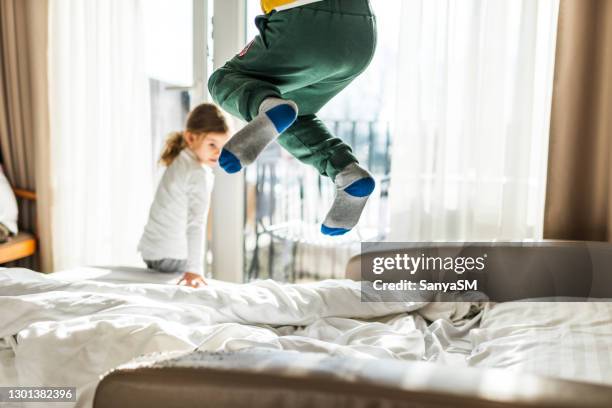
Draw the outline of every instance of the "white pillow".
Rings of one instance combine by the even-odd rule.
[[[17,224],[18,214],[18,208],[15,196],[10,184],[6,178],[4,173],[0,168],[0,223],[4,224],[12,233],[17,234],[18,230]]]
[[[493,368],[502,368],[548,376],[588,382],[612,384],[612,302],[509,302],[489,306],[483,315],[480,328],[470,331],[473,349],[468,361],[469,366]]]

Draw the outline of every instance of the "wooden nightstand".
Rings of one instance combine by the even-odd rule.
[[[0,244],[0,264],[2,264],[28,257],[36,253],[37,244],[35,235],[29,232],[19,232],[16,236],[12,237],[9,241],[3,244]],[[36,194],[30,191],[18,189],[14,189],[14,192],[17,198],[33,201],[36,201]]]

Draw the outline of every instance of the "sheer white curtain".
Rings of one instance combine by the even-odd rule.
[[[139,264],[136,247],[146,219],[151,197],[152,169],[148,80],[145,73],[144,34],[139,0],[50,0],[50,88],[52,165],[53,169],[53,212],[54,266],[56,270],[80,265]]]
[[[407,0],[402,2],[402,28],[399,47],[398,101],[394,137],[391,194],[391,241],[539,239],[542,235],[543,206],[546,178],[546,163],[558,6],[558,0]]]

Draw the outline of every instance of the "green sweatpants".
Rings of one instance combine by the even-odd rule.
[[[226,111],[249,122],[257,115],[260,104],[268,97],[278,97],[295,101],[299,108],[299,116],[295,123],[278,138],[278,142],[297,159],[316,168],[322,174],[334,179],[339,172],[350,163],[357,162],[350,147],[333,135],[316,115],[321,108],[365,70],[373,57],[376,45],[376,23],[368,0],[325,0],[300,7],[257,17],[256,24],[260,33],[242,52],[212,74],[208,86],[213,99]]]

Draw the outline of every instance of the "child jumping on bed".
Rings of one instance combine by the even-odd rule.
[[[376,31],[375,19],[368,0],[260,0],[265,15],[257,17],[256,22],[260,34],[239,54],[213,73],[209,82],[209,89],[214,99],[224,109],[250,123],[232,137],[221,153],[219,164],[227,173],[235,173],[253,162],[269,143],[275,140],[300,161],[315,167],[322,175],[329,176],[337,186],[336,197],[321,227],[321,233],[332,236],[345,234],[356,226],[369,196],[376,185],[370,173],[360,166],[350,147],[332,135],[316,114],[328,102],[366,69],[375,53]]]
[[[138,247],[148,268],[167,273],[184,273],[179,283],[194,287],[206,285],[203,275],[203,251],[207,217],[214,178],[211,167],[216,165],[222,148],[228,138],[228,126],[222,112],[213,104],[202,104],[194,109],[188,117],[185,131],[171,134],[168,138],[160,162],[167,167],[160,182],[151,207],[148,221]]]

